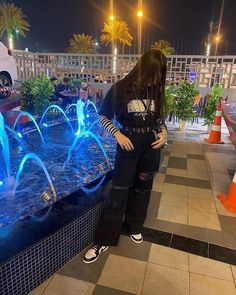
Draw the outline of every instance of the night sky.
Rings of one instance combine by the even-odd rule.
[[[101,29],[109,14],[109,0],[13,0],[6,2],[14,3],[22,9],[28,21],[31,25],[31,29],[26,38],[19,37],[17,46],[23,49],[27,47],[32,51],[57,52],[63,52],[68,45],[68,40],[72,37],[73,33],[84,33],[92,35],[95,38],[99,39]],[[203,40],[209,29],[208,24],[210,20],[219,21],[221,0],[143,0],[145,15],[143,22],[143,43],[144,49],[148,48],[153,42],[159,39],[165,39],[171,42],[177,53],[188,54],[201,54],[203,49]],[[222,28],[223,38],[220,49],[222,54],[236,54],[236,19],[235,15],[236,7],[236,0],[225,0]],[[136,11],[138,0],[114,0],[115,15],[119,16],[128,23],[131,32],[134,37],[137,33],[137,22]],[[128,51],[132,54],[135,50],[135,46]],[[100,48],[100,52],[105,52],[109,49]]]

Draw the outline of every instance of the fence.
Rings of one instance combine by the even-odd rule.
[[[43,53],[35,53],[19,51],[15,51],[14,56],[16,61],[18,72],[18,80],[24,80],[43,72],[51,77],[59,74],[64,76],[80,78],[87,80],[92,78],[96,82],[109,83],[113,83],[126,75],[135,64],[138,58],[138,55],[117,55],[114,59],[114,55],[90,54],[91,55],[79,54],[81,55],[73,54]],[[236,89],[236,56],[213,56],[209,57],[203,56],[185,56],[179,55],[177,56],[168,56],[168,69],[167,80],[177,82],[186,79],[195,81],[197,86],[203,88],[210,88],[216,83],[221,83],[224,89]]]

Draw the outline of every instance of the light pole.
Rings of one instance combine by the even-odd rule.
[[[137,45],[138,51],[138,55],[141,55],[142,53],[142,20],[143,16],[142,5],[142,0],[139,0],[137,16],[138,18],[138,47]]]

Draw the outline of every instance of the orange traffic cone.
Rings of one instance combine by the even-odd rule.
[[[228,191],[227,196],[225,196],[222,194],[218,195],[217,197],[224,206],[229,212],[236,213],[236,172],[234,176],[234,177]]]
[[[207,142],[211,144],[222,144],[225,142],[221,141],[221,127],[222,109],[222,102],[220,98],[219,101],[217,109],[215,116],[213,125],[212,126],[210,134],[208,139]]]

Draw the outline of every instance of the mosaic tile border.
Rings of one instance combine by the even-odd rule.
[[[14,257],[0,267],[0,295],[25,295],[35,288],[63,266],[83,249],[92,242],[96,226],[99,220],[103,207],[104,201],[82,216],[62,228]]]

